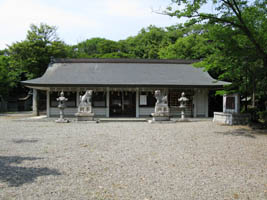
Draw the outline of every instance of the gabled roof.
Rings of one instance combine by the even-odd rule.
[[[136,59],[57,59],[52,63],[51,63],[45,73],[42,77],[22,82],[25,85],[29,87],[34,86],[50,87],[57,86],[69,86],[73,87],[86,86],[126,86],[133,87],[140,86],[144,87],[153,86],[182,86],[205,87],[221,87],[224,85],[229,84],[228,82],[218,81],[214,80],[208,73],[203,71],[203,69],[193,67],[193,61],[183,60],[158,60]]]

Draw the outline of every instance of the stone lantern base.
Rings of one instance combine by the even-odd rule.
[[[77,117],[77,121],[94,121],[94,113],[84,112],[79,112],[74,115]]]

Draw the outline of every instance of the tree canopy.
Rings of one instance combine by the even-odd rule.
[[[129,37],[124,40],[114,41],[99,37],[91,38],[73,45],[66,45],[58,36],[56,27],[45,24],[35,25],[31,25],[24,41],[15,42],[6,49],[0,52],[0,78],[1,86],[0,90],[1,94],[8,94],[8,91],[17,85],[20,80],[30,79],[41,76],[45,71],[48,66],[51,57],[67,58],[133,58],[156,59],[192,59],[201,60],[195,66],[205,68],[214,78],[232,82],[232,86],[224,89],[229,92],[239,92],[244,96],[249,95],[262,100],[267,99],[267,11],[266,6],[267,0],[257,0],[253,1],[237,0],[215,0],[211,1],[201,0],[169,0],[173,3],[163,13],[175,17],[189,19],[183,24],[179,24],[168,27],[157,27],[152,25],[142,29],[137,35]],[[212,3],[213,9],[209,10],[202,8]]]
[[[9,46],[8,51],[9,59],[10,57],[9,63],[10,67],[13,71],[18,73],[18,77],[17,81],[24,79],[28,79],[38,77],[42,75],[45,71],[50,61],[50,57],[66,57],[67,55],[66,44],[57,37],[56,31],[56,27],[43,24],[39,26],[32,24],[29,31],[27,32],[27,36],[25,40],[20,42],[16,42]]]
[[[212,0],[213,10],[202,9],[212,2],[204,0],[193,1],[189,0],[172,0],[172,6],[168,7],[164,14],[180,18],[185,17],[188,19],[185,25],[189,26],[193,24],[202,24],[208,40],[209,52],[197,66],[206,68],[206,70],[217,72],[219,79],[226,80],[233,82],[232,87],[227,89],[238,91],[242,94],[249,92],[254,98],[257,94],[259,98],[266,98],[267,84],[267,11],[266,7],[267,1],[265,0],[248,1],[244,0]],[[181,9],[174,8],[174,5],[179,5]]]

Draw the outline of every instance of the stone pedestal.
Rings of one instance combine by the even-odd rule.
[[[79,112],[74,115],[77,117],[77,121],[94,121],[94,113],[84,112]]]
[[[57,123],[69,123],[70,121],[66,119],[62,118],[60,118],[54,121]]]
[[[248,124],[251,117],[250,114],[241,114],[240,111],[240,99],[239,94],[232,94],[230,95],[224,95],[223,98],[223,112],[214,112],[214,115],[213,122],[215,122],[230,125],[239,125]]]
[[[250,114],[231,113],[218,112],[214,112],[214,115],[213,122],[222,123],[220,124],[235,125],[243,125],[248,124],[248,123],[250,119]]]
[[[154,113],[150,114],[152,115],[152,121],[156,122],[159,121],[169,121],[170,119],[170,117],[169,112],[163,112],[161,113]]]

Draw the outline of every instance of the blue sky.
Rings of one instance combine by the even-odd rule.
[[[151,25],[155,25],[161,27],[169,26],[181,22],[177,18],[173,18],[155,13],[153,10],[163,10],[170,4],[171,0],[0,0],[0,22],[1,26],[0,37],[0,49],[3,49],[14,42],[24,40],[28,29],[31,23],[38,24],[42,22],[51,25],[58,26],[58,36],[68,44],[75,44],[89,38],[96,37],[102,37],[113,40],[118,40],[125,39],[130,36],[134,36],[139,32],[141,28]]]

